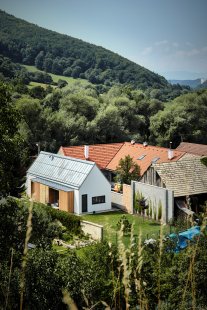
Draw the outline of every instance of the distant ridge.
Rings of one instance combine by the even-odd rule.
[[[40,27],[8,14],[0,9],[0,53],[18,63],[30,65],[35,65],[38,69],[61,75],[85,79],[95,84],[99,84],[107,86],[111,86],[116,83],[125,84],[131,84],[134,88],[146,89],[150,87],[155,88],[164,88],[169,85],[165,78],[123,57],[104,48],[90,44],[78,39],[49,30]]]
[[[197,89],[202,88],[206,88],[207,81],[205,80],[207,79],[201,78],[200,79],[192,80],[168,80],[169,83],[173,85],[174,84],[186,85],[191,87],[192,88]]]
[[[168,80],[168,82],[172,84],[173,86],[173,84],[177,84],[189,86],[192,88],[196,88],[203,84],[205,81],[205,79],[201,78],[197,78],[199,79],[191,80]]]

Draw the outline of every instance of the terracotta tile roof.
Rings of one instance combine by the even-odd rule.
[[[200,158],[196,158],[192,159],[181,160],[176,162],[171,163],[165,163],[157,164],[153,165],[154,169],[155,169],[162,179],[167,188],[174,191],[174,197],[176,197],[196,194],[207,193],[207,168],[201,163]]]
[[[126,157],[124,156],[130,155],[133,159],[140,167],[140,171],[142,176],[154,161],[154,163],[172,162],[177,161],[186,153],[177,150],[173,150],[175,156],[171,159],[172,160],[168,159],[168,149],[166,148],[147,145],[149,146],[145,146],[142,144],[132,144],[129,142],[125,142],[123,145],[107,166],[106,169],[114,171],[118,165],[120,159]]]
[[[185,152],[190,153],[195,155],[206,156],[207,156],[207,145],[202,144],[198,144],[185,142],[181,142],[179,146],[178,146],[176,150]]]
[[[102,144],[90,145],[89,148],[89,156],[88,160],[93,161],[95,162],[100,169],[105,169],[109,163],[114,157],[119,150],[123,145],[125,143],[111,143],[109,144]],[[72,146],[70,147],[62,147],[60,148],[58,153],[67,156],[80,159],[85,159],[84,152],[84,146]]]

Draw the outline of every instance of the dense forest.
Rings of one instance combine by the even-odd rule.
[[[77,78],[85,79],[94,84],[101,85],[105,89],[117,83],[124,84],[129,84],[138,89],[165,89],[166,92],[170,93],[173,89],[169,83],[161,76],[150,71],[145,68],[126,59],[106,49],[87,43],[75,38],[57,33],[53,31],[47,30],[17,18],[0,10],[0,54],[10,58],[13,62],[30,65],[35,65],[37,69],[56,74]]]

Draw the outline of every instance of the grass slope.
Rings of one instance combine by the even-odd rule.
[[[54,82],[57,83],[59,79],[64,80],[69,84],[67,85],[79,84],[84,86],[88,85],[92,85],[91,83],[86,80],[82,79],[75,79],[71,77],[61,76],[62,75],[57,75],[50,73],[48,73],[51,77]],[[34,66],[26,65],[22,65],[27,71],[32,72],[40,72],[45,73],[45,72],[38,69]],[[32,83],[31,81],[30,86],[40,86],[45,87],[45,85],[48,86],[48,84],[33,82]],[[63,88],[67,88],[67,86]]]

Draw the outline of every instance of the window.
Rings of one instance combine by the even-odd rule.
[[[154,159],[153,157],[152,163],[156,163],[160,158],[159,157],[155,157]]]
[[[105,203],[105,196],[95,196],[97,197],[92,197],[92,204],[96,204]]]
[[[144,154],[142,155],[136,159],[141,160],[146,156],[146,155]]]

